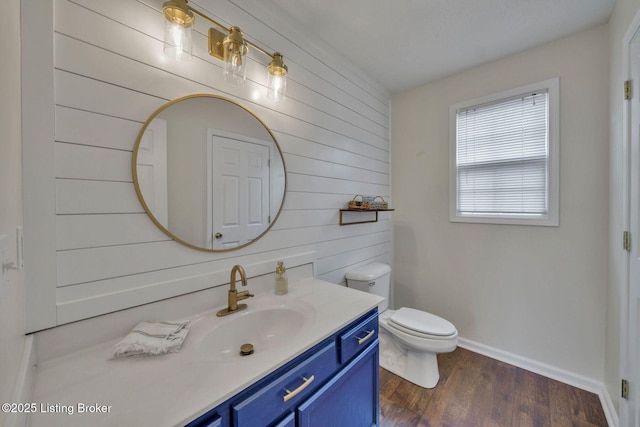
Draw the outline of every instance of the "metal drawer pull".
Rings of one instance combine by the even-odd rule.
[[[358,344],[361,345],[372,337],[375,333],[375,329],[367,333],[367,335],[361,338],[356,337],[357,341],[358,339]]]
[[[286,394],[283,397],[283,401],[286,402],[291,399],[293,398],[301,392],[310,384],[314,381],[314,377],[312,374],[312,376],[308,378],[302,377],[303,381],[304,381],[299,387],[292,391],[285,389]]]

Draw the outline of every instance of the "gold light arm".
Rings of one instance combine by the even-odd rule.
[[[245,39],[245,42],[252,47],[263,54],[273,59],[274,55],[269,53],[263,49],[256,45],[252,42],[248,40]]]
[[[188,9],[190,10],[197,15],[201,17],[209,22],[226,31],[227,33],[231,31],[230,27],[227,27],[211,18],[195,9],[189,5],[187,5]]]
[[[230,34],[231,28],[224,25],[211,18],[189,5],[187,5],[188,9],[192,11],[195,14],[199,16],[223,30]],[[249,45],[261,53],[273,59],[274,55],[268,52],[255,44],[249,40],[244,39],[245,43]]]

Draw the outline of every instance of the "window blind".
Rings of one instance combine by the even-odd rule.
[[[548,161],[549,157],[548,130],[548,91],[538,91],[491,103],[458,110],[456,114],[456,162],[457,184],[457,212],[464,215],[502,215],[535,217],[546,215],[548,210]]]

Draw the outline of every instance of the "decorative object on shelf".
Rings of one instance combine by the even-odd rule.
[[[349,203],[349,210],[373,210],[388,209],[388,204],[382,196],[370,196],[356,195]],[[357,200],[359,196],[362,200]],[[376,199],[380,199],[379,201]]]
[[[369,203],[369,209],[372,210],[388,209],[388,202],[387,202],[380,196],[375,196],[374,200],[370,202]]]
[[[213,28],[209,29],[208,36],[209,54],[214,57],[225,62],[223,73],[225,80],[237,84],[242,84],[246,79],[246,56],[249,46],[272,59],[267,67],[268,77],[268,98],[277,101],[285,100],[287,67],[284,63],[282,54],[278,52],[271,54],[245,38],[240,28],[235,26],[227,27],[187,4],[187,0],[169,0],[164,3],[162,11],[165,18],[164,45],[164,52],[171,58],[181,61],[190,60],[192,56],[192,31],[195,21],[194,13],[224,31],[222,32]]]
[[[339,209],[339,226],[378,222],[379,217],[378,212],[385,212],[394,211],[394,209],[390,209],[387,202],[380,196],[368,196],[356,195],[352,201],[350,201],[348,209]],[[375,214],[375,218],[361,221],[355,221],[345,222],[343,218],[345,212],[349,214]],[[362,200],[356,200],[359,196]],[[368,218],[372,218],[371,215]]]
[[[370,198],[365,198],[365,196],[361,195],[357,194],[359,195],[355,195],[353,199],[349,202],[349,209],[355,210],[368,209],[368,205],[370,201]],[[356,200],[359,198],[360,196],[360,200]]]

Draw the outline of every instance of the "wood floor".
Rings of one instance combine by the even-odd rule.
[[[576,426],[581,427],[608,426],[598,395],[590,393],[458,347],[453,353],[439,355],[440,381],[434,389],[423,389],[385,370],[380,367],[380,427],[473,426],[489,427],[504,426],[512,427],[541,426],[565,427]]]

